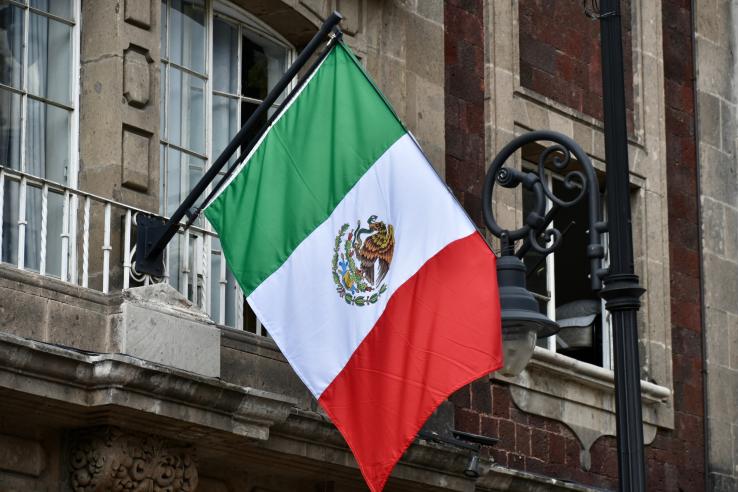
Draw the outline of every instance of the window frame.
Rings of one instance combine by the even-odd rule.
[[[239,27],[238,65],[239,73],[238,90],[241,88],[240,71],[242,59],[242,42],[239,36],[247,30],[284,48],[286,53],[285,68],[296,59],[296,50],[284,37],[244,9],[227,0],[204,0],[205,20],[205,73],[196,72],[171,61],[169,46],[170,12],[170,0],[162,0],[160,4],[166,17],[162,22],[167,32],[161,40],[168,44],[161,51],[167,55],[162,57],[162,89],[163,99],[159,110],[163,112],[161,121],[167,131],[166,138],[160,138],[160,156],[165,160],[161,163],[160,208],[162,215],[168,216],[172,211],[167,210],[168,182],[168,149],[173,149],[195,158],[203,160],[203,173],[207,171],[216,157],[213,153],[213,94],[233,98],[232,94],[222,94],[214,89],[213,28],[217,17]],[[226,325],[226,298],[222,294],[228,282],[222,250],[216,246],[217,235],[208,221],[202,218],[197,225],[204,233],[191,230],[179,233],[178,237],[188,239],[178,241],[178,290],[197,306],[205,311],[217,324]],[[204,155],[177,144],[173,144],[168,134],[169,126],[168,116],[169,110],[168,90],[170,79],[170,66],[204,80],[204,130],[205,136]],[[245,329],[243,294],[236,281],[234,285],[233,321],[236,329],[241,330]],[[179,176],[180,200],[186,195],[184,191],[189,189],[190,174],[188,166],[180,166]],[[241,125],[241,102],[261,103],[261,101],[238,94],[237,122]],[[166,254],[165,277],[169,281],[171,268],[170,255]],[[255,330],[257,335],[267,335],[261,324],[257,319]],[[213,294],[213,280],[216,276],[219,290],[217,298]],[[214,302],[218,303],[217,319],[212,317]],[[293,89],[295,85],[294,80],[287,86],[286,93]],[[217,256],[219,272],[212,271]],[[211,191],[213,184],[206,188],[205,196]]]
[[[20,155],[19,170],[24,173],[28,173],[26,163],[26,151],[28,98],[65,110],[70,112],[68,166],[66,170],[66,181],[58,184],[74,189],[78,189],[79,155],[79,117],[80,95],[80,34],[81,0],[71,0],[72,20],[54,14],[31,6],[29,0],[7,0],[7,5],[19,8],[23,11],[22,83],[21,89],[0,83],[1,89],[21,96],[20,139]],[[31,13],[59,22],[71,27],[70,79],[71,91],[70,98],[71,106],[50,99],[46,97],[30,94],[28,87],[28,57]],[[48,181],[54,181],[44,177]]]
[[[613,363],[612,329],[611,316],[605,307],[605,301],[600,298],[600,323],[602,334],[601,348],[602,362],[601,366],[582,361],[564,354],[559,355],[576,360],[581,363],[611,371],[614,370]],[[550,320],[558,321],[556,317],[556,282],[555,271],[556,257],[566,253],[561,249],[557,249],[545,257],[547,297],[531,291],[532,296],[540,301],[546,302],[546,315]],[[543,170],[547,188],[553,190],[554,180],[564,181],[562,176],[547,168]],[[546,346],[538,345],[542,349],[555,353],[559,353],[557,347],[558,333],[546,338]],[[608,235],[603,234],[602,241],[605,252],[603,260],[603,269],[608,267],[609,252]],[[527,172],[537,173],[534,163],[524,160],[522,164],[522,171]],[[603,198],[601,202],[603,217],[606,222],[607,211],[606,202]],[[545,212],[548,213],[552,207],[552,201],[546,196]],[[553,228],[553,222],[547,226],[547,230]],[[546,246],[550,246],[553,239],[552,237]],[[523,221],[525,212],[523,208]],[[581,252],[570,252],[576,254]]]

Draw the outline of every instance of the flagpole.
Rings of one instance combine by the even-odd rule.
[[[201,196],[239,147],[247,142],[249,143],[239,157],[239,163],[258,141],[258,137],[273,120],[271,119],[256,132],[256,138],[253,136],[257,126],[267,112],[310,59],[334,28],[339,24],[343,17],[338,11],[334,11],[324,22],[319,30],[257,108],[191,191],[170,218],[164,223],[157,217],[143,215],[139,216],[137,225],[136,268],[138,272],[161,277],[164,273],[163,262],[163,251],[179,229],[181,220],[187,215],[189,220],[185,227],[190,225],[199,212],[191,210],[197,200]],[[290,98],[301,88],[299,84],[287,97]],[[322,54],[317,63],[312,65],[311,72],[323,57]]]

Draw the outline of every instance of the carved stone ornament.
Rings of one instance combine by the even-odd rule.
[[[76,440],[71,453],[71,464],[70,479],[72,491],[79,492],[127,491],[134,492],[176,492],[195,491],[198,483],[198,472],[193,448],[167,441],[152,435],[132,433],[113,427],[105,427],[81,432]]]

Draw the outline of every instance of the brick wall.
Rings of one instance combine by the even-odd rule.
[[[660,431],[646,453],[649,490],[702,490],[704,486],[704,449],[701,332],[699,270],[693,84],[690,2],[682,0],[663,0],[663,14],[667,152],[671,297],[675,419],[675,431]],[[481,379],[455,393],[451,398],[456,410],[456,428],[495,437],[501,440],[495,447],[486,450],[499,464],[516,469],[605,488],[617,488],[617,452],[615,438],[601,437],[591,448],[591,469],[585,472],[580,465],[580,446],[575,436],[567,427],[555,421],[523,413],[512,403],[507,385]],[[557,3],[557,14],[548,17],[545,2],[537,0],[520,0],[521,81],[523,85],[594,117],[601,117],[601,91],[599,51],[599,24],[583,17],[579,2]],[[478,221],[483,170],[483,84],[481,40],[471,32],[484,18],[481,1],[448,1],[445,8],[447,181],[472,216]],[[626,80],[632,81],[630,59],[627,55]],[[626,32],[625,50],[630,49],[629,32]]]
[[[446,182],[467,212],[477,224],[481,227],[481,197],[485,166],[484,87],[484,49],[483,0],[449,0],[444,3],[445,45],[445,98]]]
[[[519,0],[519,32],[520,82],[522,86],[595,118],[602,120],[602,94],[599,22],[586,17],[583,13],[581,2],[552,2],[545,0]],[[632,57],[625,55],[626,104],[628,127],[632,133],[633,112]],[[630,5],[628,0],[622,0],[621,5],[624,53],[631,53]]]

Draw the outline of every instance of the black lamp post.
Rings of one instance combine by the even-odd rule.
[[[645,491],[645,468],[644,463],[637,324],[637,313],[643,291],[634,272],[628,167],[628,158],[619,0],[602,0],[599,13],[586,12],[601,21],[601,41],[607,198],[608,223],[601,221],[598,183],[590,161],[585,152],[571,139],[555,132],[541,131],[527,133],[513,140],[494,159],[486,176],[483,194],[483,214],[486,226],[501,241],[501,255],[497,266],[502,312],[503,337],[505,348],[506,366],[503,372],[513,375],[520,372],[532,355],[536,338],[550,336],[558,331],[558,325],[541,314],[537,303],[525,286],[525,267],[521,258],[531,249],[545,256],[558,248],[562,232],[549,227],[558,209],[575,205],[586,197],[589,211],[589,243],[586,253],[590,263],[591,288],[599,292],[612,316],[619,481],[621,491]],[[508,188],[522,186],[535,195],[535,208],[525,217],[523,227],[512,231],[501,228],[496,222],[491,208],[492,192],[495,183]],[[539,156],[537,172],[522,172],[503,165],[517,150],[536,142],[551,142]],[[544,170],[547,164],[564,173],[564,185],[570,190],[579,190],[574,199],[566,201],[556,197],[546,185]],[[604,249],[600,240],[600,233],[609,233],[609,269],[603,270]],[[546,213],[546,197],[553,203],[551,209]],[[522,241],[522,245],[515,250],[517,241]],[[573,156],[577,163],[571,166]]]

